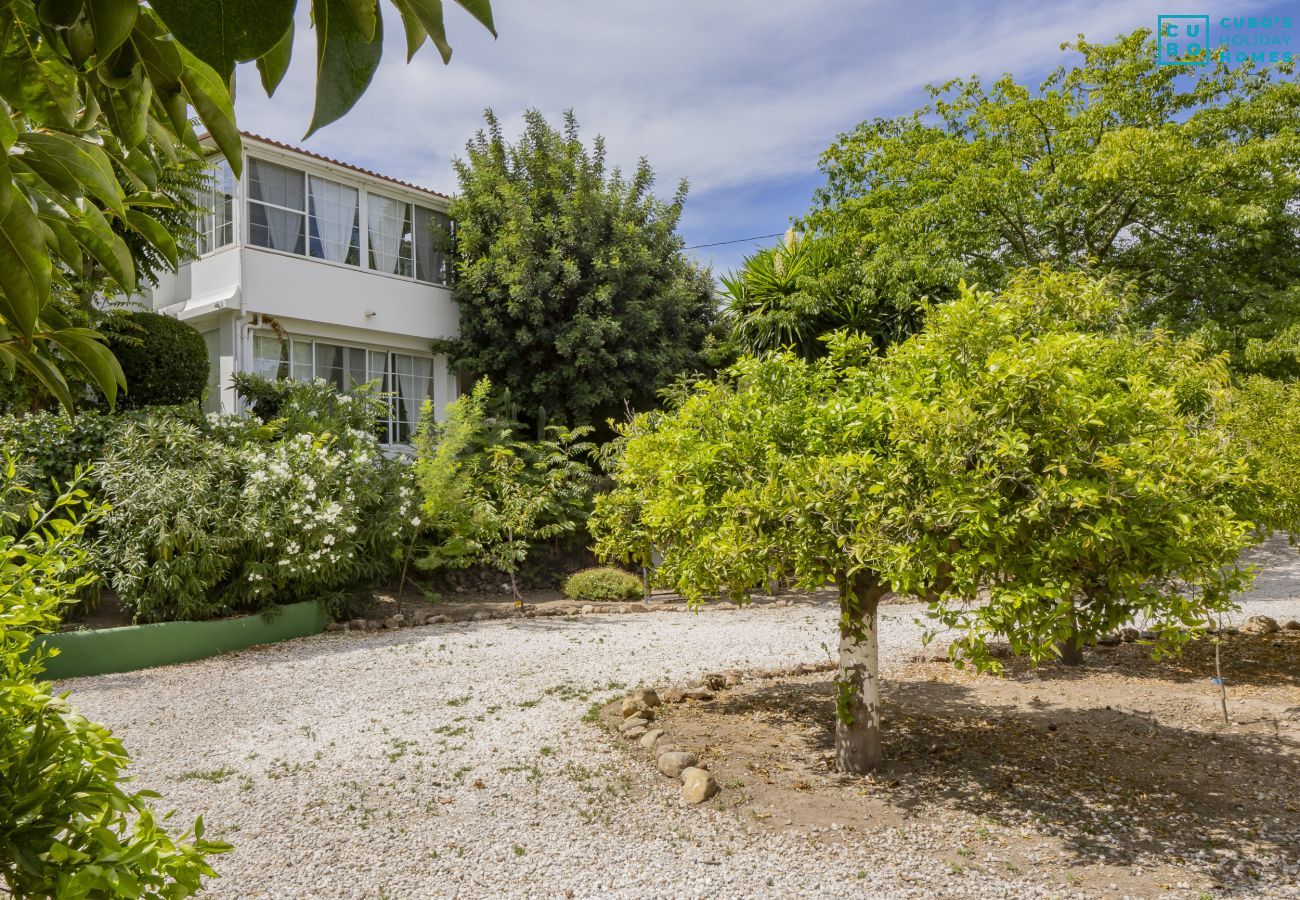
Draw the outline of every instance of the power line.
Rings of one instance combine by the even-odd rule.
[[[686,250],[691,250],[732,244],[766,239],[769,238],[783,236],[786,232],[780,232],[776,233],[746,238],[736,239],[698,245],[684,248]]]

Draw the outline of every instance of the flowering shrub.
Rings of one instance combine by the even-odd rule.
[[[265,423],[228,416],[210,416],[202,426],[156,417],[121,429],[99,468],[103,499],[110,505],[97,547],[99,567],[137,621],[207,618],[309,599],[322,599],[388,573],[416,518],[407,465],[384,456],[373,433],[361,426],[375,421],[374,398],[364,391],[340,396],[323,383],[288,386],[278,419]]]

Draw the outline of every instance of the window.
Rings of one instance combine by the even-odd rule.
[[[381,439],[388,444],[406,444],[413,440],[427,403],[433,399],[433,359],[429,357],[291,338],[282,339],[271,333],[258,333],[253,336],[253,372],[268,378],[308,381],[319,377],[341,390],[372,381],[378,382],[378,390],[386,396],[387,416],[378,423]]]
[[[308,211],[310,256],[317,258],[358,266],[360,260],[359,195],[357,189],[314,176],[308,176]]]
[[[359,193],[357,189],[316,176],[256,159],[249,159],[249,242],[253,245],[345,264],[358,265],[360,261]]]
[[[305,182],[304,173],[256,159],[249,159],[249,242],[253,245],[301,255],[305,250]]]
[[[445,215],[429,209],[375,194],[368,194],[368,217],[369,267],[377,271],[417,278],[423,281],[441,284],[447,283],[447,255],[445,251],[451,228],[451,219]]]
[[[368,232],[370,268],[383,273],[412,276],[412,238],[411,205],[370,193],[368,197]]]
[[[222,158],[208,172],[209,186],[196,195],[196,204],[201,207],[196,225],[199,236],[197,249],[200,255],[231,245],[234,241],[233,216],[235,188],[235,181],[229,165]]]

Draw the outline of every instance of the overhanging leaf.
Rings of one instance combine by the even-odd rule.
[[[92,330],[83,328],[69,328],[49,333],[47,337],[50,343],[56,344],[89,373],[93,382],[105,396],[110,406],[114,406],[119,386],[128,387],[124,373],[117,359],[102,341],[102,337]]]
[[[469,12],[496,38],[498,33],[495,28],[491,9],[490,0],[456,0],[457,4]]]
[[[96,54],[102,60],[123,44],[130,35],[136,21],[140,7],[138,0],[90,0],[86,4],[86,10],[93,28]]]
[[[43,230],[30,205],[21,193],[15,193],[0,223],[0,316],[11,329],[22,335],[30,336],[35,329],[41,306],[45,303],[50,287],[52,265],[45,243]]]
[[[128,225],[141,234],[165,256],[173,268],[179,266],[179,258],[177,245],[175,239],[161,223],[147,214],[137,209],[130,209],[126,211],[125,218]]]
[[[295,31],[294,25],[291,19],[290,26],[281,39],[270,51],[257,59],[257,65],[263,87],[268,97],[272,96],[286,73],[290,62]]]
[[[82,188],[120,216],[125,214],[121,189],[117,181],[107,154],[97,145],[62,134],[49,132],[31,132],[21,136],[15,145],[20,151],[19,159],[58,190],[76,196]]]
[[[185,92],[203,124],[205,125],[237,178],[242,169],[242,141],[235,123],[232,99],[225,82],[207,65],[183,47],[178,47],[185,65],[182,76]]]
[[[344,0],[313,0],[313,10],[317,39],[318,57],[315,106],[307,136],[338,119],[350,110],[367,88],[380,62],[383,40],[382,18],[376,6],[376,15],[380,20],[371,39],[367,39],[357,27]]]
[[[261,58],[278,44],[292,24],[296,0],[154,0],[151,5],[181,44],[215,71],[225,81],[229,80],[236,63]]]

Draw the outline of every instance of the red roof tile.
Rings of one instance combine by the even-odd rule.
[[[307,150],[246,131],[240,131],[244,138],[337,166],[410,189],[446,200],[451,199],[448,195],[408,182]],[[200,140],[208,137],[207,133],[200,135]]]

